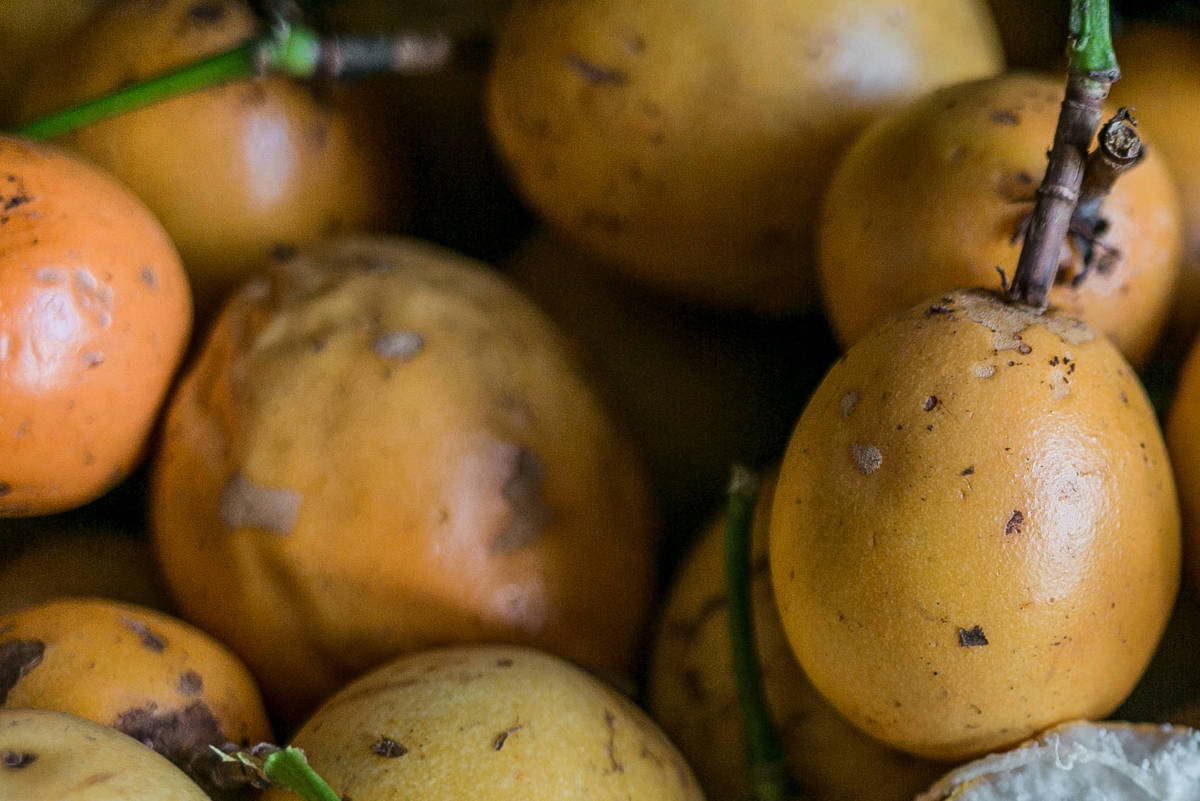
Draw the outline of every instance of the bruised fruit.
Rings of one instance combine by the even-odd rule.
[[[565,661],[526,647],[472,646],[429,651],[404,657],[359,679],[330,698],[297,733],[292,744],[305,750],[311,765],[340,797],[361,801],[464,801],[485,796],[492,801],[551,799],[558,801],[702,801],[703,795],[684,759],[649,718],[618,692]],[[291,801],[290,793],[272,788],[262,801]]]
[[[272,738],[259,693],[246,668],[226,648],[195,628],[154,610],[107,600],[71,598],[54,601],[0,617],[0,706],[12,709],[28,708],[49,709],[76,715],[119,730],[156,749],[212,792],[209,747],[232,742],[242,746]]]
[[[654,717],[690,761],[710,799],[749,799],[750,791],[731,651],[723,546],[726,523],[724,515],[708,527],[680,569],[662,615],[651,658],[649,701]],[[760,670],[772,716],[784,744],[791,773],[798,778],[809,801],[906,801],[945,771],[945,766],[886,748],[844,721],[807,681],[786,641],[771,590],[767,566],[767,532],[775,477],[765,479],[755,508],[751,560],[753,618]]]
[[[1013,276],[1037,189],[1046,168],[1046,143],[1052,141],[1064,91],[1061,79],[1019,73],[953,86],[931,94],[904,111],[872,125],[849,150],[834,175],[822,212],[819,240],[820,277],[826,308],[838,339],[848,346],[889,316],[927,296],[963,286],[997,287],[1002,283],[996,269]],[[1179,266],[1181,225],[1177,195],[1166,167],[1152,146],[1143,161],[1119,178],[1100,211],[1108,226],[1096,240],[1098,262],[1077,287],[1073,282],[1083,269],[1081,239],[1063,247],[1058,279],[1050,294],[1051,303],[1084,318],[1114,341],[1128,359],[1138,364],[1149,354],[1165,324]]]
[[[1123,78],[1114,85],[1111,95],[1113,103],[1132,107],[1151,149],[1164,157],[1178,188],[1181,201],[1184,234],[1183,267],[1173,301],[1173,324],[1184,344],[1200,329],[1200,138],[1197,134],[1200,114],[1200,33],[1193,29],[1155,24],[1144,24],[1127,30],[1116,42]]]
[[[184,616],[221,638],[247,661],[281,714],[294,719],[350,678],[398,654],[436,643],[489,640],[533,643],[613,677],[632,667],[652,598],[657,531],[644,476],[628,439],[585,381],[561,336],[533,305],[484,265],[411,239],[348,238],[317,245],[254,279],[233,297],[170,405],[150,500],[155,540],[169,585]]]
[[[708,304],[744,306],[776,312],[808,306],[815,291],[811,254],[817,205],[838,153],[867,121],[938,86],[1000,72],[1003,58],[984,0],[788,0],[770,3],[720,0],[573,0],[551,3],[517,0],[500,27],[488,93],[490,127],[523,195],[546,221],[595,254],[642,281]]]
[[[780,473],[770,524],[771,575],[784,627],[800,664],[817,689],[854,724],[893,747],[934,758],[958,759],[1011,745],[1058,721],[1106,716],[1126,697],[1149,662],[1169,616],[1180,579],[1179,517],[1170,463],[1150,404],[1133,371],[1109,341],[1082,322],[1054,309],[1042,315],[978,289],[933,297],[868,334],[834,366],[811,399],[792,436]]]
[[[213,309],[224,294],[264,262],[275,247],[293,248],[334,232],[388,223],[396,193],[395,159],[384,159],[380,140],[346,102],[321,100],[303,85],[284,77],[269,77],[208,88],[89,126],[57,140],[113,172],[156,212],[178,247],[202,309]],[[258,35],[258,20],[242,0],[120,0],[96,16],[85,29],[41,63],[27,83],[20,107],[21,119],[30,119],[215,53]]]
[[[138,461],[186,342],[191,322],[190,295],[177,253],[159,223],[140,201],[111,177],[66,151],[0,136],[0,387],[0,516],[42,515],[78,506],[101,495],[129,473]]]
[[[25,709],[20,710],[0,709],[0,798],[24,801],[209,801],[209,797],[181,771],[162,757],[136,740],[112,729],[87,720],[59,712]]]

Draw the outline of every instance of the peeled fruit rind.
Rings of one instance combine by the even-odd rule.
[[[582,374],[565,339],[533,305],[486,265],[415,240],[362,237],[331,240],[302,252],[250,281],[229,303],[168,409],[151,495],[154,538],[165,574],[183,615],[225,641],[248,663],[278,710],[290,717],[302,715],[345,681],[397,655],[436,644],[479,640],[532,643],[615,678],[631,669],[652,602],[657,528],[646,479],[627,435]]]
[[[1057,726],[1012,751],[990,755],[951,772],[916,801],[1079,801],[1086,798],[1109,801],[1194,801],[1200,786],[1200,731],[1170,725],[1074,722]]]
[[[111,728],[64,713],[41,710],[0,710],[0,798],[24,801],[209,801],[208,796],[181,771],[157,753],[136,740]]]
[[[549,224],[636,279],[701,302],[779,312],[804,307],[814,300],[814,276],[809,257],[819,199],[841,148],[870,120],[940,85],[998,73],[1003,64],[997,35],[984,0],[784,0],[769,3],[719,0],[574,0],[551,3],[517,0],[499,28],[488,97],[491,129],[524,197]]]
[[[847,351],[811,398],[788,446],[775,495],[769,544],[773,587],[788,638],[812,684],[851,722],[891,746],[932,758],[959,759],[1006,747],[1063,720],[1104,717],[1122,702],[1147,666],[1165,626],[1180,582],[1179,514],[1168,456],[1152,409],[1132,369],[1110,342],[1077,319],[1053,309],[1042,315],[978,289],[933,297],[884,324]]]

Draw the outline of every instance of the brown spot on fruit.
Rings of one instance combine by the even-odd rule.
[[[387,736],[380,736],[377,740],[372,743],[370,747],[372,752],[378,756],[385,758],[398,758],[408,753],[407,747]]]
[[[628,83],[628,76],[621,70],[614,68],[602,66],[586,60],[576,52],[570,52],[565,59],[567,66],[580,77],[592,85],[603,86],[619,86]]]
[[[989,643],[980,625],[975,625],[970,630],[958,627],[958,635],[960,647],[970,647],[987,646]]]
[[[973,475],[975,471],[973,465],[964,469],[960,472],[960,476],[968,476]]]
[[[31,639],[27,640],[10,640],[0,644],[0,706],[6,702],[8,693],[14,688],[21,678],[39,665],[44,655],[45,645],[42,640]]]
[[[13,751],[9,750],[0,755],[0,765],[7,769],[21,769],[26,767],[38,759],[38,755],[32,752],[18,751]]]
[[[864,475],[869,475],[880,468],[882,464],[882,454],[875,445],[855,443],[851,445],[851,457],[859,471]]]
[[[1021,527],[1024,523],[1025,518],[1022,512],[1018,510],[1014,510],[1006,524],[1004,531],[1005,535],[1009,535],[1021,532]]]
[[[204,0],[191,6],[188,11],[188,18],[196,23],[204,25],[214,25],[223,19],[227,10],[223,2],[216,0]]]
[[[299,492],[291,489],[267,487],[251,481],[240,469],[230,477],[221,493],[219,503],[219,515],[222,522],[230,529],[247,528],[257,528],[283,536],[290,535],[295,526],[302,498]]]
[[[497,734],[492,743],[492,749],[495,751],[501,751],[511,734],[521,729],[521,725],[517,724]]]
[[[406,362],[412,359],[420,353],[424,346],[424,339],[421,334],[409,331],[394,331],[377,336],[372,342],[371,347],[372,351],[376,356],[393,361]]]
[[[211,753],[209,746],[220,746],[227,741],[216,718],[204,703],[197,701],[180,710],[160,712],[152,705],[142,708],[134,708],[121,713],[111,726],[150,747],[169,760],[186,773],[214,798],[218,797],[213,781],[212,771],[208,770]]]
[[[203,681],[201,676],[193,670],[185,670],[180,676],[177,687],[180,694],[187,696],[199,695],[203,690]]]
[[[160,635],[151,630],[145,623],[131,618],[122,618],[122,623],[138,636],[143,646],[152,651],[162,653],[166,647],[166,640]]]
[[[927,412],[932,411],[938,404],[937,396],[931,395],[925,398],[922,405],[922,409]]]
[[[860,397],[858,393],[854,391],[850,391],[843,395],[839,403],[841,412],[844,418],[849,418],[858,404]]]
[[[610,766],[605,770],[605,774],[618,773],[624,773],[624,765],[618,761],[615,754],[615,715],[610,709],[604,709],[604,720],[607,731],[607,741],[605,745],[605,750],[609,760]]]
[[[1020,123],[1020,117],[1016,112],[1009,110],[998,110],[991,113],[989,118],[994,123],[998,125],[1015,126]]]
[[[509,461],[508,474],[500,492],[512,511],[508,524],[491,540],[490,547],[494,553],[509,553],[530,544],[539,537],[550,518],[550,511],[546,505],[543,496],[544,467],[539,457],[527,448],[509,445]]]

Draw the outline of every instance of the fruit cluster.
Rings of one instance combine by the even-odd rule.
[[[1188,728],[1200,640],[1200,347],[1186,355],[1200,327],[1200,141],[1188,127],[1200,105],[1200,17],[1178,7],[1118,6],[1115,46],[1123,73],[1103,110],[1122,158],[1097,145],[1078,148],[1075,188],[1041,183],[1070,141],[1059,113],[1094,90],[1096,116],[1110,76],[1078,68],[1085,41],[1107,42],[1107,3],[1057,0],[443,0],[398,4],[367,0],[9,0],[0,10],[1,105],[0,196],[0,799],[290,798],[275,735],[300,747],[329,787],[299,791],[322,800],[587,798],[680,801],[768,797],[784,770],[807,799],[1008,798],[1067,798],[1136,784],[1123,798],[1200,798],[1200,733]],[[218,82],[35,143],[30,123],[107,93],[130,97],[166,71],[270,70],[263,44],[308,26],[349,38],[313,37],[312,80],[268,74]],[[749,518],[714,516],[733,461],[763,470]],[[341,79],[347,62],[385,49],[394,65],[429,71]],[[1048,310],[1022,291],[1036,246],[1049,253]],[[409,39],[353,36],[431,28],[454,44],[449,62]],[[779,731],[781,759],[767,765],[755,726]],[[1068,725],[1115,715],[1176,728]],[[947,770],[1029,740],[1009,756]],[[749,560],[731,550],[745,521]],[[1069,18],[1078,48],[1063,60]],[[766,711],[753,720],[757,681]]]

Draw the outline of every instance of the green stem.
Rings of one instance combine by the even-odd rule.
[[[14,133],[28,139],[43,141],[53,139],[96,122],[113,117],[165,100],[220,84],[263,75],[269,72],[304,79],[322,73],[334,76],[384,71],[419,73],[438,68],[450,57],[450,42],[442,35],[403,34],[390,37],[332,37],[324,40],[311,29],[280,20],[264,35],[217,54],[61,110],[20,127]]]
[[[760,669],[752,618],[751,569],[751,541],[755,498],[758,488],[757,478],[746,467],[734,465],[728,490],[728,504],[725,543],[725,566],[732,659],[742,719],[748,775],[750,779],[753,801],[781,801],[787,797],[788,786],[783,748],[776,733],[767,704]]]
[[[274,784],[290,791],[306,801],[341,801],[337,795],[312,768],[308,763],[304,753],[301,749],[290,746],[270,754],[263,761],[263,770],[267,778]]]
[[[286,789],[306,801],[342,801],[308,763],[303,750],[292,746],[281,748],[270,743],[261,743],[248,749],[238,749],[230,743],[227,751],[210,745],[210,749],[218,761],[214,762],[213,784],[220,789],[231,790],[249,787],[260,790],[274,785]]]
[[[1111,38],[1109,0],[1072,0],[1070,12],[1070,34],[1072,38],[1068,68],[1069,72],[1104,79],[1111,83],[1119,78],[1120,73]]]

